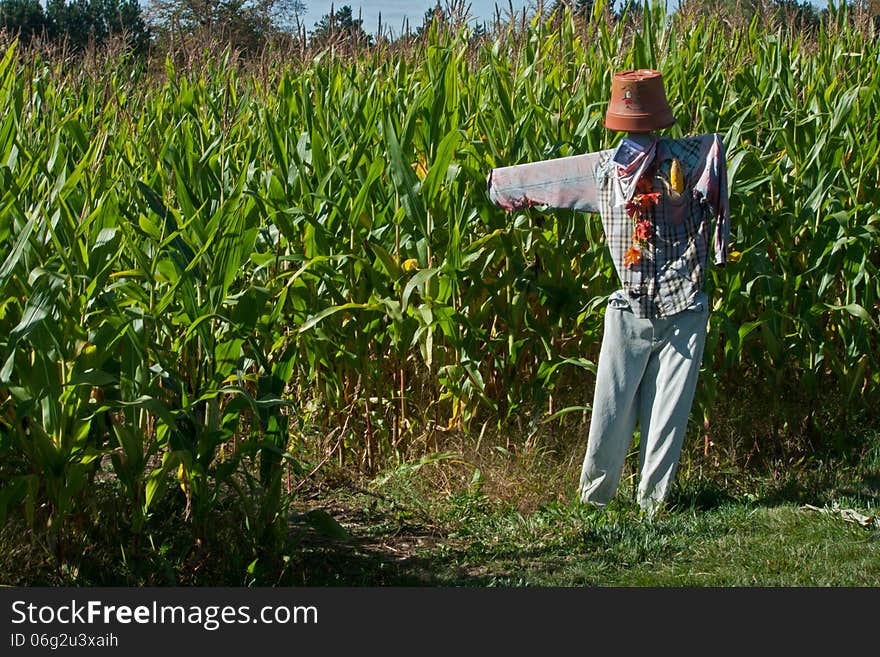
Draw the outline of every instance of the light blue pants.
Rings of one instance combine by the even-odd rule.
[[[640,426],[639,479],[637,498],[642,509],[652,514],[666,498],[674,478],[692,405],[706,338],[708,305],[705,293],[701,293],[691,307],[670,317],[655,319],[637,319],[622,296],[613,295],[606,309],[603,340],[601,345],[587,449],[581,473],[580,486],[582,501],[602,507],[609,502],[617,490],[627,452],[632,442],[637,420]]]

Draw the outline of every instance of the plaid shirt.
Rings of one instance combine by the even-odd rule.
[[[642,257],[636,265],[624,265],[624,256],[633,243],[634,222],[624,206],[629,199],[619,193],[617,167],[612,161],[615,149],[600,152],[494,169],[489,173],[488,188],[491,201],[508,211],[525,207],[561,208],[600,214],[607,243],[625,295],[635,315],[642,318],[664,317],[683,311],[692,304],[703,288],[710,241],[714,247],[716,265],[725,265],[730,229],[725,150],[719,135],[712,134],[674,140],[663,138],[657,139],[652,158],[644,165],[644,175],[652,182],[652,191],[662,193],[658,203],[644,211],[643,217],[651,221],[653,238],[642,249]],[[684,172],[685,191],[676,198],[666,188],[673,158],[678,159]]]

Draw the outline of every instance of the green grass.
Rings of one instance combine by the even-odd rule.
[[[438,465],[435,472],[405,472],[377,489],[337,486],[311,499],[311,508],[323,508],[336,517],[351,534],[347,541],[326,540],[303,526],[293,531],[301,540],[295,567],[299,584],[330,585],[531,586],[747,587],[758,586],[877,586],[880,582],[880,518],[876,518],[880,492],[876,468],[865,461],[854,466],[815,463],[800,472],[730,473],[728,486],[703,478],[681,478],[668,507],[652,520],[642,517],[625,488],[607,509],[600,511],[578,504],[566,485],[546,470],[533,473],[532,483],[551,501],[523,511],[523,500],[503,500],[476,489],[438,495],[438,482],[449,479],[448,467]],[[873,525],[865,527],[843,519],[834,506],[876,516]],[[804,508],[807,503],[826,512]]]
[[[880,583],[880,543],[876,533],[790,505],[762,507],[751,504],[735,504],[700,514],[679,510],[653,522],[640,520],[635,512],[585,514],[577,509],[558,509],[527,517],[506,514],[493,523],[500,531],[481,535],[465,552],[456,555],[472,574],[463,577],[460,570],[442,571],[438,578],[449,583],[501,586],[864,586]]]

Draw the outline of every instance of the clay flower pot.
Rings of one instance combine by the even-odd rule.
[[[661,73],[651,69],[626,70],[615,74],[612,83],[611,97],[603,125],[610,130],[633,132],[649,132],[669,127],[676,122],[671,109],[667,101]]]

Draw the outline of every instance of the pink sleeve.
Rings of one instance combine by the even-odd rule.
[[[493,169],[489,174],[487,183],[490,200],[507,211],[534,206],[590,212],[598,212],[598,174],[599,152]]]
[[[722,265],[726,263],[730,232],[730,223],[726,155],[725,147],[719,135],[714,134],[706,137],[707,142],[702,160],[704,166],[695,188],[707,200],[715,215],[716,223],[714,238],[715,264]]]

